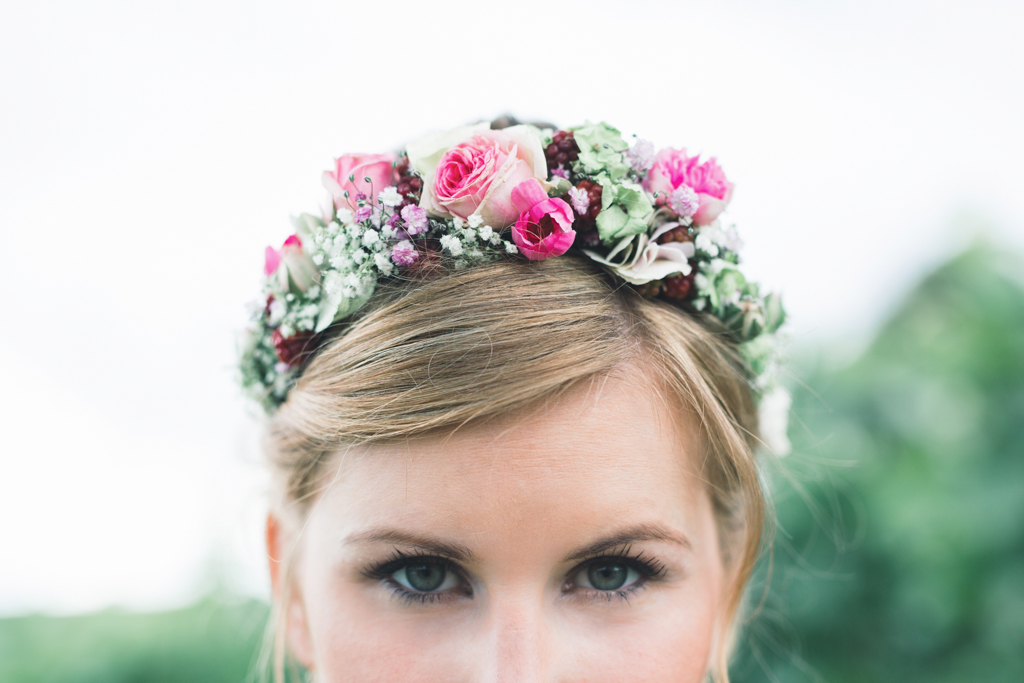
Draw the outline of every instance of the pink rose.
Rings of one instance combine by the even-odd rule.
[[[411,144],[407,147],[410,163],[425,179],[420,204],[429,214],[440,217],[457,217],[465,219],[474,214],[479,215],[485,225],[500,230],[516,222],[520,213],[512,200],[512,189],[530,178],[546,183],[547,165],[539,137],[531,127],[519,125],[500,130],[491,130],[483,126],[472,126],[429,137]]]
[[[515,186],[511,193],[511,199],[521,213],[512,230],[513,240],[521,252],[530,260],[542,260],[564,254],[574,242],[576,234],[571,228],[574,218],[572,210],[566,202],[559,198],[549,198],[539,182],[531,178]]]
[[[729,182],[713,157],[700,164],[698,156],[689,157],[685,149],[679,150],[668,148],[660,151],[655,157],[645,183],[649,191],[658,193],[657,203],[664,204],[676,189],[685,185],[698,194],[699,206],[693,216],[694,223],[701,226],[713,222],[722,212],[731,200],[733,192],[733,184]]]
[[[332,196],[336,208],[356,208],[356,195],[362,193],[366,195],[372,206],[376,206],[376,194],[397,180],[392,162],[396,159],[395,154],[344,154],[335,160],[335,170],[323,172],[322,183]],[[344,194],[347,190],[349,194],[349,199]],[[367,176],[371,182],[366,182]]]

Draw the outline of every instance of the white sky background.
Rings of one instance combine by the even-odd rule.
[[[510,112],[566,125],[599,119],[662,144],[715,154],[738,189],[730,210],[747,242],[746,259],[753,276],[785,293],[796,343],[860,347],[907,288],[927,269],[983,232],[1003,244],[1024,248],[1024,4],[1017,2],[836,0],[680,2],[288,2],[90,2],[8,2],[0,19],[0,368],[0,613],[85,611],[111,605],[149,609],[181,604],[199,595],[216,565],[242,590],[262,594],[266,581],[259,541],[265,503],[253,429],[232,380],[235,332],[244,322],[244,303],[256,296],[265,244],[279,244],[289,233],[288,215],[320,206],[320,173],[342,152],[390,150],[426,131]],[[982,228],[953,229],[965,212]]]

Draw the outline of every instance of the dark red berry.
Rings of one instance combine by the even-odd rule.
[[[668,276],[662,280],[662,288],[661,295],[666,298],[678,300],[682,300],[688,298],[693,288],[694,281],[696,274],[696,264],[691,261],[691,271],[688,275],[676,274]]]
[[[578,159],[579,153],[579,149],[574,139],[574,135],[572,132],[559,130],[553,135],[552,142],[545,149],[545,155],[549,169],[560,168],[568,168],[570,164]]]
[[[586,192],[589,202],[587,211],[577,216],[573,225],[574,230],[580,233],[587,233],[596,229],[596,219],[601,210],[601,204],[603,189],[601,185],[591,180],[584,179],[578,183],[577,188]]]
[[[659,243],[680,242],[688,242],[693,241],[693,236],[689,234],[689,228],[685,226],[678,226],[660,236],[657,240]]]
[[[395,167],[396,173],[399,177],[407,175],[409,171],[409,160],[407,156],[403,154],[397,162]]]

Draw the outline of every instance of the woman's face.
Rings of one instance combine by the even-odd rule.
[[[295,542],[298,554],[287,627],[292,652],[324,683],[340,681],[376,682],[457,681],[664,681],[697,683],[705,678],[726,581],[711,506],[699,476],[698,440],[685,433],[647,384],[611,379],[569,393],[554,403],[501,423],[458,430],[454,435],[349,452],[327,476],[334,480],[313,509],[299,538],[283,539],[275,519],[267,526],[272,555],[279,557]]]

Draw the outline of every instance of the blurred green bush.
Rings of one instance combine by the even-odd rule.
[[[261,602],[210,598],[186,609],[154,614],[135,614],[113,611],[64,618],[31,616],[0,620],[0,682],[9,683],[242,683],[253,669],[255,655],[262,640],[269,609]]]
[[[767,595],[745,632],[733,676],[735,683],[826,681],[830,683],[1019,683],[1024,680],[1024,291],[1012,276],[1024,274],[1024,266],[979,245],[932,273],[899,307],[869,349],[852,365],[836,371],[802,358],[804,387],[794,390],[794,451],[770,477],[779,520],[771,562],[761,562],[752,602]],[[0,620],[0,680],[4,683],[118,683],[239,682],[248,680],[267,615],[265,604],[211,599],[184,610],[150,615],[110,612],[71,618],[28,617]]]
[[[805,372],[805,386],[794,391],[794,454],[773,477],[778,520],[771,576],[763,562],[759,578],[771,586],[764,607],[747,629],[745,654],[735,668],[737,683],[759,681],[853,683],[1024,682],[1024,292],[1020,285],[1024,264],[979,244],[937,270],[917,287],[895,312],[865,354],[847,368],[831,373],[820,365]]]

